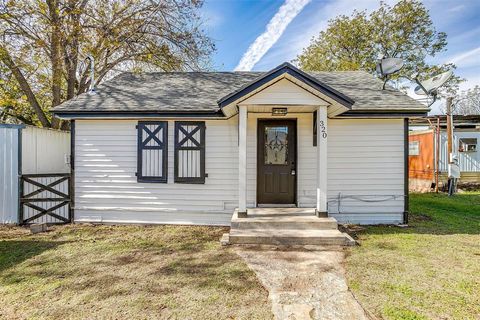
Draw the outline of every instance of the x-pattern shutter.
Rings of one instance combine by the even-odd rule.
[[[175,122],[175,182],[186,183],[205,183],[205,122],[187,121]]]
[[[168,147],[167,130],[167,122],[150,121],[148,122],[139,122],[137,127],[138,133],[137,177],[138,181],[155,182],[167,182],[167,173],[168,169],[167,162],[167,151]]]

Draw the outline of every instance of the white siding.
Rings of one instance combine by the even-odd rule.
[[[205,184],[186,184],[174,183],[174,121],[168,121],[168,183],[138,183],[135,175],[137,168],[137,143],[136,120],[120,120],[76,121],[75,188],[75,221],[92,221],[117,223],[166,223],[228,225],[234,208],[237,206],[238,180],[237,118],[228,120],[206,120],[206,171],[208,175]]]
[[[328,209],[339,221],[354,223],[401,223],[404,209],[404,135],[403,119],[389,120],[356,120],[328,120],[328,194],[329,200]]]
[[[70,169],[66,160],[70,157],[70,133],[65,131],[52,130],[28,126],[22,130],[22,174],[37,174],[60,173],[69,173]]]
[[[18,172],[19,166],[18,155],[18,136],[20,128],[18,127],[0,127],[0,223],[18,223]]]
[[[282,79],[272,85],[267,87],[249,98],[241,102],[241,104],[250,105],[260,105],[264,104],[267,105],[328,105],[325,101],[316,96],[297,85],[286,79]]]
[[[75,220],[114,223],[165,223],[229,225],[232,211],[238,204],[238,148],[237,117],[227,120],[206,120],[206,170],[208,177],[203,185],[173,183],[174,154],[173,137],[174,120],[169,122],[168,184],[154,183],[138,183],[135,175],[137,150],[136,145],[136,120],[76,120]],[[341,221],[364,223],[398,223],[402,221],[403,204],[403,120],[328,120],[328,181],[329,213],[338,213],[338,194],[355,198],[341,200],[340,213],[334,216]],[[302,113],[280,118],[297,118],[297,200],[300,207],[314,207],[316,190],[316,150],[313,144],[312,113]],[[269,114],[249,113],[247,133],[247,207],[256,206],[256,182],[257,122],[259,118],[270,118]]]

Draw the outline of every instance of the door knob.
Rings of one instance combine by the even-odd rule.
[[[296,175],[296,170],[294,169],[291,170],[291,175],[294,176]]]

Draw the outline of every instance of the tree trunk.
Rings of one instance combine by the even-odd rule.
[[[10,70],[24,93],[25,94],[30,105],[36,114],[39,120],[43,127],[51,127],[51,124],[46,116],[39,103],[28,82],[24,76],[20,69],[13,60],[5,47],[0,46],[0,59]]]
[[[50,57],[52,68],[52,107],[58,106],[61,102],[62,69],[61,46],[61,23],[59,13],[59,6],[57,0],[47,0],[47,4],[49,9],[51,21],[51,40]],[[52,127],[59,128],[60,124],[58,119],[52,117]]]
[[[79,51],[79,40],[81,29],[80,20],[80,16],[79,12],[83,12],[84,9],[88,1],[85,0],[79,4],[77,9],[77,0],[69,0],[69,11],[70,11],[68,15],[72,26],[72,32],[69,36],[70,39],[72,39],[70,43],[66,44],[65,60],[67,69],[67,100],[74,98],[75,94],[75,90],[78,84],[76,73],[78,65]]]

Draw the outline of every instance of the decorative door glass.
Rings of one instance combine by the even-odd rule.
[[[271,127],[265,127],[265,135],[264,158],[265,164],[282,165],[288,164],[288,141],[287,137],[288,133],[288,126],[273,126]]]

